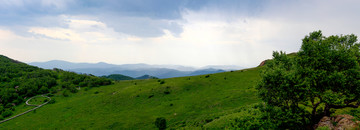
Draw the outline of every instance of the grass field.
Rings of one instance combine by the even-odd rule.
[[[4,123],[0,125],[0,129],[156,129],[154,122],[157,117],[164,117],[167,121],[167,127],[176,129],[181,128],[200,128],[213,121],[233,113],[237,111],[240,107],[260,102],[256,95],[256,91],[255,86],[259,79],[259,72],[261,68],[254,68],[252,69],[198,76],[163,79],[137,80],[116,82],[114,85],[98,87],[87,90],[81,89],[78,93],[72,94],[68,97],[64,97],[59,93],[51,98],[56,102],[53,104],[48,104],[37,110]],[[15,112],[20,114],[22,110],[32,109],[24,104],[17,107]]]
[[[47,97],[37,96],[39,97],[35,97],[28,102],[29,104],[34,105],[40,105],[48,101],[49,99]]]

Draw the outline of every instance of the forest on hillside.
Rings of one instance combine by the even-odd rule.
[[[53,70],[47,70],[32,66],[30,66],[24,63],[14,60],[0,54],[0,114],[0,119],[3,119],[12,115],[12,111],[14,111],[16,105],[23,103],[29,98],[36,95],[43,94],[54,94],[60,92],[65,96],[69,93],[75,93],[78,91],[77,87],[84,87],[88,88],[101,86],[110,84],[113,82],[109,79],[96,77],[91,75],[81,74],[77,74],[73,72],[69,72],[54,68]]]

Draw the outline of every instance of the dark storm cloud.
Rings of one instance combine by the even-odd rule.
[[[199,10],[206,7],[217,8],[220,10],[229,11],[229,13],[234,14],[246,12],[256,12],[247,10],[258,10],[261,1],[243,0],[244,1],[232,0],[58,0],[54,1],[42,0],[0,0],[1,3],[0,8],[0,26],[6,27],[18,33],[23,34],[27,31],[28,27],[34,26],[41,27],[66,27],[63,17],[58,17],[62,15],[73,16],[87,16],[95,18],[99,21],[103,22],[116,31],[140,37],[156,37],[164,34],[163,30],[168,30],[176,36],[182,32],[182,25],[175,20],[182,20],[182,12],[185,10]]]

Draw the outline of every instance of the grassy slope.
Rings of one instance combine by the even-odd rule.
[[[239,107],[256,103],[260,101],[256,95],[255,85],[259,78],[259,68],[242,71],[229,72],[213,74],[206,78],[205,75],[198,76],[164,79],[165,83],[161,84],[157,79],[145,80],[122,81],[113,85],[94,88],[87,91],[82,90],[75,94],[73,94],[68,97],[64,97],[59,94],[52,97],[56,102],[45,106],[27,114],[7,122],[0,124],[0,129],[56,129],[83,129],[154,129],[156,128],[153,123],[157,117],[165,117],[169,128],[199,128],[215,119],[220,118],[236,111]],[[21,110],[30,109],[31,106],[19,105],[16,112],[20,112]],[[168,91],[171,94],[164,94]]]

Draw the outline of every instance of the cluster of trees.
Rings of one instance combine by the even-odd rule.
[[[108,85],[113,82],[109,79],[96,77],[91,75],[82,74],[78,74],[71,72],[64,71],[60,69],[46,70],[36,67],[25,64],[11,59],[5,56],[0,55],[0,114],[1,114],[0,118],[4,118],[10,116],[12,112],[10,111],[14,110],[14,106],[24,102],[28,98],[40,94],[51,93],[55,93],[66,90],[74,93],[78,91],[77,87],[96,87],[104,85]]]
[[[260,125],[257,127],[286,128],[310,128],[319,121],[322,116],[329,116],[336,109],[348,107],[358,108],[360,104],[360,46],[355,35],[351,35],[331,36],[327,37],[323,36],[321,31],[316,31],[311,33],[303,39],[302,47],[295,57],[289,56],[282,52],[273,52],[273,60],[267,63],[262,74],[261,82],[257,86],[260,98],[264,101],[265,105],[261,107],[261,113],[259,117],[264,121],[258,124],[271,124],[271,126],[264,126]],[[271,121],[271,123],[263,123]]]
[[[119,81],[122,80],[132,80],[136,79],[128,76],[127,76],[119,74],[110,74],[112,75],[104,76],[100,76],[102,77],[110,79]]]

